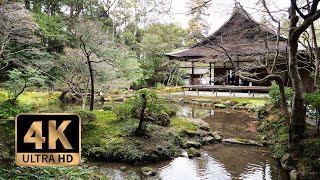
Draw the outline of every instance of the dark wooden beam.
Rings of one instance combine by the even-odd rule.
[[[212,69],[212,62],[210,62],[209,65],[209,77],[210,75],[209,82],[210,86],[211,85],[212,75],[212,71],[211,73]]]

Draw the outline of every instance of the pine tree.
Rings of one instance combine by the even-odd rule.
[[[207,36],[209,27],[208,23],[205,18],[210,15],[207,11],[209,6],[210,5],[206,3],[206,0],[189,0],[191,1],[187,3],[189,10],[189,14],[188,14],[191,18],[188,22],[188,29],[187,27],[188,36],[186,42],[187,45],[189,46],[193,45],[203,39],[203,36]]]

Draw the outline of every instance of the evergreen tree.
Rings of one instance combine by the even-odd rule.
[[[188,37],[186,41],[187,45],[191,46],[203,39],[203,36],[207,36],[209,27],[208,23],[205,18],[210,15],[207,11],[209,5],[208,5],[206,0],[191,0],[187,3],[189,10],[189,14],[188,14],[191,18],[188,22],[188,27],[187,29],[188,33]]]

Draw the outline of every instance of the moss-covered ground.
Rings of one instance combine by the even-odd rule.
[[[228,101],[228,100],[236,102],[241,103],[253,104],[259,107],[261,107],[271,101],[269,99],[261,98],[245,98],[229,97],[225,97],[207,96],[184,96],[183,98],[188,100],[197,99],[210,99],[215,100]]]
[[[167,127],[159,126],[154,124],[146,123],[146,131],[144,136],[136,136],[134,133],[138,124],[138,120],[136,119],[118,120],[113,112],[109,111],[94,111],[94,113],[97,117],[97,119],[92,125],[91,123],[92,128],[85,129],[83,132],[82,139],[83,153],[92,158],[109,161],[117,161],[138,164],[142,164],[170,158],[174,157],[181,145],[182,141],[180,134],[183,130],[193,131],[197,130],[197,126],[180,118],[175,118],[171,119],[171,124]]]
[[[58,103],[59,101],[58,97],[62,93],[58,92],[54,92],[50,93],[44,92],[23,92],[18,98],[18,104],[25,105],[35,105],[35,106],[48,104],[49,103]],[[0,103],[5,101],[8,99],[8,95],[6,91],[0,91]]]

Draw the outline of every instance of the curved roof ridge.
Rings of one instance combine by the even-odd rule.
[[[237,15],[237,12],[245,18],[253,22],[261,28],[261,30],[268,32],[274,35],[276,35],[276,33],[271,29],[266,26],[262,25],[253,18],[252,17],[252,16],[239,5],[236,2],[234,7],[232,13],[228,19],[228,20],[223,23],[219,28],[209,35],[199,42],[192,46],[190,47],[196,47],[200,45],[202,45],[206,42],[214,37],[215,37],[216,33],[217,33],[232,20],[233,17]]]

